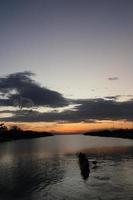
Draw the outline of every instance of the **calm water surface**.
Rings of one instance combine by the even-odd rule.
[[[110,138],[91,137],[78,135],[79,136],[57,136],[37,139],[16,141],[3,143],[0,144],[0,200],[67,200],[133,200],[133,140]],[[76,154],[81,151],[86,152],[90,161],[90,172],[86,178],[82,167],[79,163],[78,157]],[[91,163],[91,161],[96,159],[98,163],[96,168]]]

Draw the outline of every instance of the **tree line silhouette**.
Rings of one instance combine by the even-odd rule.
[[[48,132],[38,132],[29,130],[25,131],[20,128],[17,126],[12,126],[9,128],[6,127],[4,123],[1,123],[0,126],[0,142],[8,141],[12,140],[23,139],[30,139],[40,137],[53,136],[53,134]]]
[[[94,136],[107,137],[111,137],[122,138],[133,139],[133,129],[115,129],[111,130],[103,130],[88,132],[84,133],[84,135],[89,136]]]

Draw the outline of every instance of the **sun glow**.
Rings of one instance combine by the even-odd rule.
[[[93,122],[87,123],[83,122],[79,123],[57,123],[59,122],[53,123],[50,122],[48,123],[43,122],[21,123],[22,122],[18,123],[8,122],[5,124],[9,127],[16,125],[24,130],[44,131],[46,131],[55,133],[66,134],[73,133],[77,134],[80,133],[94,130],[111,129],[117,129],[121,128],[123,129],[130,128],[128,129],[133,128],[133,122],[123,121],[122,120],[116,121],[105,120],[103,121],[98,121],[91,123]]]

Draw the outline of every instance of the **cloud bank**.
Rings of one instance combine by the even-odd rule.
[[[67,99],[58,92],[51,90],[41,86],[32,79],[33,74],[30,72],[21,72],[19,73],[11,74],[3,78],[0,78],[0,106],[7,109],[0,111],[0,115],[5,114],[2,116],[8,115],[5,117],[1,117],[0,121],[11,122],[56,122],[65,123],[71,122],[69,123],[78,122],[94,122],[97,120],[122,120],[133,121],[133,98],[126,101],[117,101],[120,95],[94,99]],[[53,109],[49,112],[48,111],[44,112],[40,112],[36,109],[33,109],[34,106],[41,107],[39,106],[44,106],[44,107],[48,106]],[[20,109],[14,110],[8,110],[8,106],[15,107],[15,102],[20,103]],[[65,108],[59,111],[58,109],[54,110],[59,107]],[[73,109],[69,107],[70,104],[73,105]],[[67,110],[64,106],[68,106]],[[132,95],[129,96],[132,97]]]
[[[75,104],[76,102],[77,104],[73,110],[68,110],[70,109],[60,112],[56,111],[48,112],[41,112],[33,110],[28,110],[8,111],[8,110],[4,113],[12,113],[13,115],[14,116],[4,118],[2,119],[3,121],[22,122],[68,122],[72,123],[74,122],[94,122],[97,120],[123,120],[132,121],[133,119],[133,100],[131,100],[123,102],[117,102],[113,100],[97,99],[88,99],[84,100],[74,100]]]

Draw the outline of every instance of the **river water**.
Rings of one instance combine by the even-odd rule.
[[[67,136],[58,136],[26,140],[22,140],[3,143],[0,144],[0,200],[74,200],[133,200],[133,140],[114,138],[93,137],[78,135],[69,135]],[[80,163],[77,155],[80,151],[86,153],[88,157],[90,165],[90,169],[86,172]],[[92,160],[97,160],[97,167],[92,164]]]

